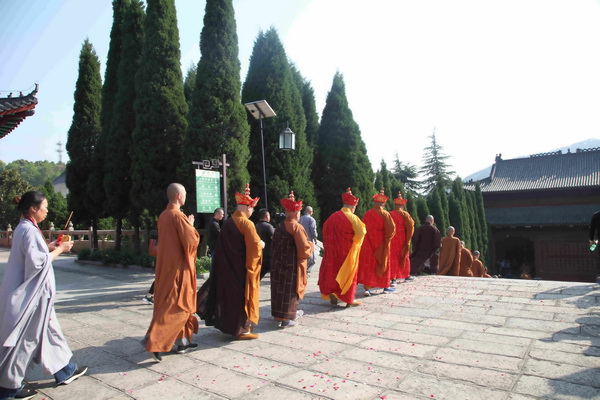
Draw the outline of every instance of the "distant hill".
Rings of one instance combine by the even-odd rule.
[[[577,148],[581,149],[592,148],[600,147],[600,139],[588,139],[583,141],[575,143],[571,145],[553,149],[554,150],[541,151],[538,153],[553,152],[560,150],[564,153],[568,153],[569,148],[571,152],[575,152]],[[489,177],[491,171],[492,165],[487,167],[467,176],[468,177],[463,178],[463,181],[471,181],[469,180],[477,181]],[[522,158],[530,156],[528,155],[519,156],[513,158]]]

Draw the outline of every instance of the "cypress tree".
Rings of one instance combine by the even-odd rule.
[[[250,60],[248,74],[243,86],[242,101],[245,103],[265,99],[278,115],[263,121],[264,149],[266,169],[268,205],[262,199],[258,206],[282,211],[279,201],[282,197],[287,196],[290,190],[295,190],[296,199],[301,199],[307,204],[317,205],[311,175],[313,164],[313,154],[306,141],[306,118],[304,113],[300,91],[294,82],[293,72],[277,32],[273,27],[265,32],[260,32],[256,40]],[[248,167],[252,178],[252,191],[254,195],[263,197],[264,190],[263,179],[260,126],[257,120],[248,115],[251,126],[250,146],[251,152],[251,161]],[[287,125],[295,134],[295,151],[279,151],[279,134]]]
[[[351,187],[353,194],[361,199],[356,210],[356,215],[363,215],[371,206],[371,198],[374,192],[374,176],[371,164],[368,158],[365,144],[362,139],[359,126],[354,120],[347,100],[344,80],[342,74],[338,72],[334,75],[332,87],[328,94],[318,134],[318,153],[314,168],[320,173],[316,183],[323,219],[327,218],[334,212],[341,208],[341,194],[346,191],[347,187]]]
[[[189,116],[190,124],[186,132],[181,160],[178,172],[181,181],[190,191],[195,189],[195,174],[192,162],[219,158],[224,153],[230,166],[227,172],[228,194],[229,204],[234,204],[235,192],[241,190],[249,180],[247,167],[250,156],[248,147],[249,129],[246,117],[246,111],[240,100],[240,91],[241,87],[238,42],[234,9],[231,0],[208,0],[206,4],[203,29],[201,33],[200,44],[201,57],[199,61],[191,101],[192,106]],[[196,196],[188,196],[190,205],[196,209]],[[254,196],[258,192],[253,190]]]
[[[427,198],[427,203],[429,210],[430,214],[433,215],[437,225],[442,233],[442,235],[444,234],[449,225],[448,217],[448,213],[444,209],[442,202],[442,196],[445,200],[446,196],[444,192],[443,193],[443,188],[439,185],[435,185],[433,189]]]
[[[115,247],[118,251],[121,247],[121,238],[122,222],[131,208],[130,193],[132,183],[130,174],[131,164],[132,135],[135,128],[136,114],[133,106],[136,98],[135,80],[130,78],[136,75],[140,65],[143,42],[144,5],[140,0],[132,0],[126,7],[124,22],[122,26],[122,51],[117,72],[118,90],[115,97],[114,104],[107,105],[113,107],[113,116],[111,125],[108,131],[106,149],[111,158],[111,162],[106,164],[103,184],[107,195],[107,207],[111,216],[115,218],[117,223],[116,230]]]
[[[413,191],[408,190],[406,194],[406,197],[408,201],[406,207],[406,211],[410,214],[413,219],[415,224],[415,228],[419,227],[421,224],[421,220],[418,212],[417,203],[416,199],[412,192]]]
[[[452,184],[452,190],[449,199],[449,223],[455,227],[456,231],[456,236],[460,237],[465,243],[468,248],[472,248],[474,244],[472,240],[471,229],[471,223],[468,212],[468,207],[464,189],[460,178],[456,178]]]
[[[301,94],[304,113],[306,120],[306,139],[309,147],[313,149],[313,155],[316,149],[318,131],[319,127],[319,119],[316,108],[316,102],[314,92],[310,82],[302,76],[294,64],[291,64],[294,80],[295,83]]]
[[[192,104],[192,97],[194,89],[196,84],[197,68],[197,64],[192,64],[188,69],[184,81],[184,93],[186,101],[188,105],[188,113],[193,109]],[[189,116],[188,121],[189,123]]]
[[[183,82],[180,61],[179,35],[174,0],[148,0],[144,29],[145,35],[140,66],[136,76],[136,98],[134,104],[134,109],[136,116],[136,125],[133,135],[133,144],[131,154],[132,176],[131,199],[136,211],[141,214],[142,210],[147,209],[151,216],[157,216],[166,206],[166,187],[177,180],[176,173],[178,163],[180,159],[182,141],[187,125],[186,117],[188,110],[183,91]],[[190,187],[186,189],[193,193]]]
[[[50,204],[47,216],[43,226],[47,228],[52,221],[56,229],[62,229],[68,218],[69,213],[66,200],[61,193],[55,191],[54,186],[51,180],[47,180],[45,184],[40,189]]]
[[[431,144],[427,147],[424,150],[423,160],[424,164],[420,170],[421,174],[425,176],[423,187],[426,193],[430,192],[436,184],[440,184],[445,187],[449,185],[453,171],[449,171],[449,166],[446,161],[450,157],[443,153],[443,148],[436,139],[435,130],[429,138],[431,139]]]
[[[421,196],[418,196],[416,200],[417,216],[417,217],[414,222],[418,221],[418,226],[419,226],[424,223],[427,216],[431,214],[425,197]],[[435,225],[439,227],[439,221],[437,222],[434,221]]]
[[[122,37],[122,29],[125,13],[129,0],[113,0],[113,24],[111,29],[109,49],[107,59],[104,81],[102,88],[102,105],[100,118],[101,130],[94,148],[92,162],[92,167],[87,187],[90,209],[94,211],[93,228],[93,248],[98,249],[97,220],[108,215],[106,208],[107,195],[104,189],[103,181],[107,166],[108,155],[112,158],[112,154],[106,152],[109,132],[113,117],[113,107],[118,87],[117,72],[121,57]]]
[[[69,161],[66,165],[66,184],[69,190],[68,201],[69,208],[73,213],[73,220],[82,223],[86,223],[86,227],[93,223],[95,212],[90,206],[87,187],[92,168],[90,161],[93,157],[94,148],[101,130],[100,118],[102,91],[102,86],[100,72],[100,62],[92,44],[86,39],[83,44],[80,54],[78,77],[74,94],[74,112],[71,126],[69,127],[66,149],[69,156]]]
[[[394,205],[393,200],[397,195],[397,184],[392,184],[393,177],[391,173],[387,168],[386,162],[382,159],[380,165],[380,169],[376,172],[375,177],[375,181],[374,188],[376,192],[384,188],[384,192],[388,199],[386,203],[385,208],[392,210],[394,209]]]
[[[479,183],[477,183],[475,188],[474,203],[476,211],[476,215],[478,228],[480,239],[481,244],[479,250],[482,254],[481,259],[486,259],[489,263],[490,254],[488,253],[489,245],[489,239],[492,235],[488,236],[489,231],[486,219],[484,203],[482,194],[481,189]]]
[[[469,190],[465,190],[466,209],[469,217],[469,227],[471,235],[472,250],[477,250],[481,247],[481,243],[479,235],[478,226],[477,228],[478,223],[476,217],[476,212],[474,206],[474,192]]]

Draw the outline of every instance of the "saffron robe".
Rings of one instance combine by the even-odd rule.
[[[251,323],[257,325],[259,320],[260,272],[261,271],[262,251],[261,240],[256,231],[255,226],[242,211],[236,210],[232,217],[224,221],[218,241],[214,272],[209,280],[210,284],[205,320],[207,326],[214,326],[222,332],[236,336],[251,330]]]
[[[150,352],[167,352],[171,350],[176,339],[191,338],[193,334],[198,332],[198,320],[194,314],[196,309],[196,257],[199,240],[199,235],[197,231],[189,222],[186,216],[177,205],[169,204],[159,217],[158,222],[158,232],[159,238],[155,277],[153,317],[147,332],[146,350]]]
[[[389,264],[390,243],[396,232],[395,226],[392,218],[390,214],[380,206],[376,205],[365,213],[362,220],[366,227],[367,231],[360,253],[358,273],[358,283],[362,284],[368,287],[380,287],[385,288],[389,287],[391,278]]]
[[[295,319],[299,301],[304,297],[307,283],[307,269],[308,259],[314,252],[314,243],[308,241],[308,237],[304,228],[294,219],[288,218],[278,225],[273,236],[272,249],[272,259],[270,276],[271,284],[271,315],[277,319]]]
[[[22,219],[14,231],[11,250],[0,290],[0,367],[0,387],[13,389],[20,388],[27,369],[31,362],[41,365],[45,373],[54,374],[66,366],[73,355],[63,335],[55,313],[55,277],[48,247],[38,227],[27,219]]]
[[[441,239],[441,246],[439,260],[439,270],[438,275],[447,275],[458,276],[459,270],[461,251],[461,247],[460,241],[458,238],[451,236],[447,236]]]
[[[408,212],[402,209],[398,209],[391,212],[390,213],[396,227],[396,233],[392,239],[390,247],[390,261],[391,279],[404,279],[410,276],[411,265],[410,263],[409,252],[410,242],[414,232],[414,221]]]
[[[318,283],[322,298],[328,301],[333,293],[339,299],[346,303],[354,302],[357,280],[358,263],[360,251],[366,232],[366,228],[362,221],[348,208],[344,207],[339,211],[335,212],[325,222],[323,228],[323,245],[324,255],[320,266]]]
[[[479,259],[474,259],[471,265],[471,271],[474,277],[479,277],[490,278],[491,276],[487,273],[487,269]]]
[[[471,266],[473,262],[473,257],[471,251],[468,249],[463,247],[461,250],[460,265],[459,272],[458,276],[463,276],[472,277],[473,275],[471,270]]]

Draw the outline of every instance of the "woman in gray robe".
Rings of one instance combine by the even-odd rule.
[[[57,385],[69,383],[87,372],[87,367],[79,367],[70,361],[72,354],[63,335],[54,311],[55,291],[55,280],[52,262],[59,254],[70,251],[73,245],[73,241],[63,242],[57,241],[47,244],[38,224],[46,218],[48,211],[48,203],[43,194],[37,191],[26,192],[22,197],[16,197],[17,207],[22,214],[22,219],[14,231],[10,255],[0,290],[0,356],[0,399],[23,398],[27,399],[33,397],[37,391],[23,385],[26,370],[31,363],[41,364],[45,372],[54,375]]]

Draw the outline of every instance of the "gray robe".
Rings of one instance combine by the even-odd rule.
[[[48,247],[39,229],[29,220],[23,218],[14,231],[11,251],[0,290],[0,362],[0,387],[9,388],[16,388],[21,385],[28,367],[32,361],[41,365],[46,373],[54,374],[68,364],[72,354],[63,335],[54,311],[55,291],[55,278]]]

